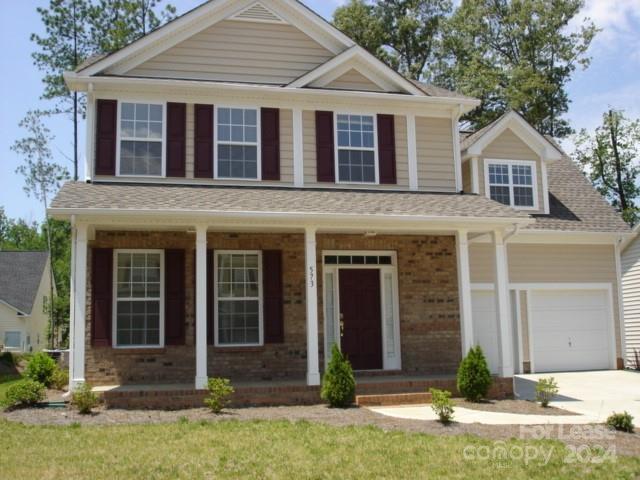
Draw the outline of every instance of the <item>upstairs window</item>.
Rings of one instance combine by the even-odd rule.
[[[163,176],[163,158],[164,106],[159,104],[129,103],[123,102],[120,109],[120,140],[119,175],[155,176]]]
[[[376,140],[376,133],[374,115],[360,115],[338,114],[336,123],[337,135],[337,163],[338,181],[344,183],[378,183]]]
[[[260,179],[259,158],[259,118],[257,109],[229,108],[219,107],[215,116],[217,124],[217,154],[216,177],[222,179],[231,179],[256,180]]]
[[[492,199],[505,205],[520,209],[537,209],[537,187],[535,167],[535,163],[526,161],[503,161],[492,160],[487,161],[486,172],[486,180],[488,191],[488,196]]]

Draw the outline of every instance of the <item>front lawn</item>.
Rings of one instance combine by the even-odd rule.
[[[483,478],[494,480],[500,478],[636,478],[640,473],[640,458],[618,457],[615,462],[601,464],[563,463],[568,452],[562,443],[550,441],[525,443],[513,440],[505,443],[507,448],[530,446],[542,447],[544,451],[555,450],[549,463],[545,466],[540,459],[525,464],[524,460],[464,460],[465,448],[489,447],[492,452],[495,443],[473,436],[436,436],[395,431],[386,432],[374,427],[338,427],[306,422],[266,421],[180,422],[169,424],[118,426],[29,426],[0,420],[0,435],[4,441],[0,456],[2,478],[92,478],[197,479],[238,478]]]

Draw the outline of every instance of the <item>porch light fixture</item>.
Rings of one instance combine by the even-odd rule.
[[[377,232],[365,232],[364,235],[364,237],[370,238],[375,237],[377,236]]]

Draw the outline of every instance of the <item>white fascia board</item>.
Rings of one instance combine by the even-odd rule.
[[[614,245],[621,238],[625,238],[632,234],[623,234],[612,232],[598,232],[562,231],[540,230],[520,230],[517,234],[510,238],[509,243],[514,244],[585,244]]]
[[[0,299],[0,304],[2,304],[13,310],[22,317],[31,317],[30,313],[27,313],[22,311],[16,307],[5,301]]]
[[[324,89],[290,88],[286,87],[193,80],[182,80],[160,79],[114,76],[89,77],[71,72],[65,72],[64,77],[67,84],[71,90],[86,92],[91,84],[96,89],[100,87],[118,89],[129,88],[148,92],[152,89],[174,89],[192,97],[198,94],[207,95],[214,93],[227,94],[235,92],[241,94],[256,95],[271,94],[278,95],[285,99],[294,98],[301,101],[315,97],[325,98],[330,97],[346,99],[362,99],[374,101],[376,105],[380,102],[391,101],[416,108],[428,105],[437,105],[449,108],[459,108],[465,113],[477,107],[480,102],[474,99],[463,99],[444,97],[418,96],[402,94],[378,92],[361,92]]]
[[[112,68],[114,74],[121,74],[132,69],[157,55],[218,22],[234,16],[254,4],[256,0],[213,0],[196,8],[116,52],[81,70],[81,74],[91,76]],[[267,0],[260,2],[266,7],[273,10],[280,17],[295,26],[305,21],[309,26],[306,33],[336,55],[355,43],[330,24],[319,17],[316,13],[293,0]]]
[[[486,147],[492,143],[496,138],[508,128],[512,130],[517,136],[546,161],[553,161],[562,159],[562,153],[554,146],[550,142],[519,115],[514,112],[509,112],[471,145],[466,149],[465,156],[480,156]]]

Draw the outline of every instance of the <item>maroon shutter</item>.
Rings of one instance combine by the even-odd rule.
[[[166,345],[185,345],[185,254],[184,250],[165,250],[165,341]]]
[[[377,115],[378,139],[379,167],[380,184],[397,184],[396,173],[395,133],[393,115]]]
[[[214,109],[213,105],[200,105],[196,104],[194,108],[195,120],[194,151],[195,156],[194,163],[194,172],[196,178],[213,178],[213,155],[214,123]]]
[[[262,179],[267,180],[280,181],[280,138],[279,109],[267,108],[261,108],[261,152],[262,174]]]
[[[334,131],[333,112],[320,111],[316,111],[316,142],[317,164],[317,180],[320,182],[335,182],[334,145]]]
[[[113,274],[113,249],[102,249],[94,248],[92,251],[92,266],[91,277],[92,295],[91,304],[92,322],[91,335],[92,345],[98,347],[106,347],[111,346],[112,328]]]
[[[186,104],[182,103],[167,103],[167,133],[166,156],[167,165],[166,174],[169,177],[185,177],[186,155]]]
[[[279,250],[268,250],[262,252],[263,262],[263,308],[264,330],[264,343],[284,343],[284,337],[283,290],[282,265],[282,252]]]
[[[117,128],[117,100],[97,100],[96,127],[95,175],[116,175],[116,150]]]
[[[214,319],[216,314],[215,309],[215,290],[217,287],[217,282],[215,281],[214,258],[214,250],[207,250],[207,341],[208,345],[214,345]]]

